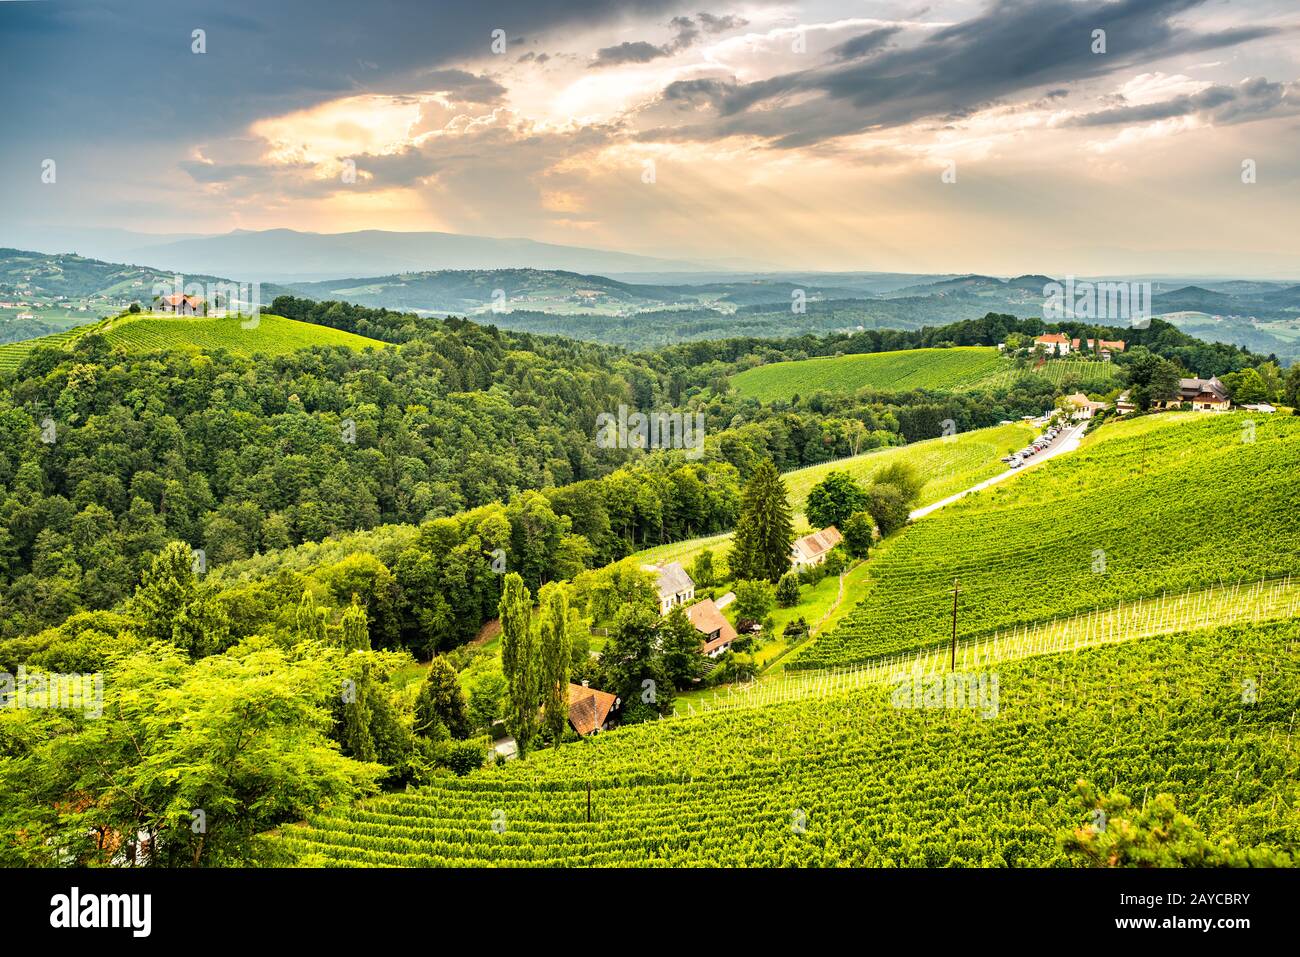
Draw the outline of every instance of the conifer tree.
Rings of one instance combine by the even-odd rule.
[[[351,604],[344,612],[341,620],[342,630],[342,643],[345,652],[368,650],[371,646],[369,635],[368,622],[366,610],[360,606],[355,594]]]
[[[498,608],[502,631],[502,666],[508,685],[507,726],[516,741],[519,757],[524,758],[537,730],[540,689],[539,659],[532,622],[531,596],[520,575],[511,571],[505,578]]]
[[[789,569],[791,548],[794,537],[792,518],[785,485],[770,458],[759,463],[743,491],[741,514],[738,522],[729,563],[732,574],[736,579],[760,579],[775,582]]]
[[[571,648],[570,619],[567,588],[563,584],[552,583],[543,587],[540,593],[540,614],[537,640],[541,669],[541,687],[544,712],[544,725],[555,744],[559,745],[568,717],[568,691]]]

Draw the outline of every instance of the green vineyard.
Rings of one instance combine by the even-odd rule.
[[[913,524],[873,553],[866,597],[834,630],[803,650],[787,667],[833,667],[950,641],[954,582],[958,581],[958,635],[962,641],[1023,624],[1228,580],[1253,579],[1300,570],[1300,485],[1300,419],[1276,416],[1173,414],[1105,427],[1088,438],[1082,448],[1012,481],[969,497]]]
[[[1056,866],[1074,863],[1060,847],[1061,834],[1086,820],[1068,796],[1079,778],[1142,800],[1168,792],[1212,841],[1231,840],[1243,847],[1295,848],[1300,841],[1300,745],[1294,725],[1300,692],[1300,626],[1293,622],[1202,631],[1001,664],[980,708],[919,705],[887,688],[871,688],[802,701],[638,725],[422,789],[328,811],[264,839],[265,862],[324,866]]]
[[[38,338],[0,345],[0,373],[12,372],[35,347],[60,347],[73,341],[85,331],[85,327],[74,327],[58,333]]]
[[[970,391],[1008,387],[1024,376],[1041,376],[1060,386],[1069,376],[1084,389],[1109,389],[1118,378],[1113,364],[1084,360],[1051,360],[1036,369],[1028,367],[1022,369],[990,347],[972,346],[966,347],[918,349],[879,353],[857,354],[773,363],[749,369],[734,376],[730,382],[741,396],[768,402],[791,399],[797,395],[809,396],[819,391],[852,392],[862,388],[896,392],[917,389],[937,391]]]
[[[181,348],[204,350],[225,349],[233,353],[279,355],[317,346],[340,346],[352,349],[383,348],[386,343],[329,327],[263,314],[255,321],[232,316],[216,318],[163,316],[143,313],[121,316],[44,337],[0,346],[0,372],[13,371],[32,350],[39,347],[63,347],[88,333],[103,334],[111,345],[135,353]]]

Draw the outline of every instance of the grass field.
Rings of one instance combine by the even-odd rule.
[[[1296,520],[1296,477],[1300,472],[1300,420],[1282,416],[1256,416],[1253,433],[1246,429],[1247,415],[1172,413],[1105,426],[1086,438],[1079,451],[1053,460],[1021,477],[962,500],[906,528],[872,556],[869,586],[860,605],[833,630],[797,652],[798,667],[835,667],[950,640],[953,581],[959,580],[958,633],[965,641],[1002,629],[1218,582],[1300,570],[1300,527]]]
[[[789,491],[789,499],[796,516],[796,530],[801,534],[809,530],[803,511],[809,491],[831,471],[845,471],[867,485],[875,473],[895,462],[907,462],[928,479],[920,494],[918,506],[933,503],[1005,470],[1000,457],[1023,446],[1035,433],[1035,429],[1023,422],[964,433],[951,438],[938,438],[869,452],[788,472],[782,476]],[[724,533],[655,547],[638,552],[634,557],[643,564],[677,561],[688,567],[700,552],[712,549],[719,556],[728,548],[732,532]]]
[[[1057,866],[1073,864],[1060,845],[1062,835],[1088,821],[1089,812],[1070,798],[1077,779],[1126,794],[1138,804],[1167,792],[1213,842],[1293,850],[1300,845],[1300,751],[1292,742],[1296,700],[1300,699],[1300,624],[1289,622],[1192,632],[1001,663],[975,708],[901,697],[885,685],[745,710],[735,708],[618,729],[591,740],[413,790],[326,811],[264,839],[264,860],[320,866]],[[1257,696],[1242,695],[1243,676],[1265,676]]]
[[[0,346],[0,371],[12,371],[33,348],[64,346],[87,332],[102,333],[113,346],[140,353],[164,349],[189,348],[200,350],[225,349],[233,353],[279,355],[317,346],[341,346],[352,349],[383,348],[387,343],[332,328],[262,313],[254,327],[244,329],[245,320],[235,317],[214,318],[166,316],[142,313],[117,317],[41,338]]]
[[[1041,375],[1058,384],[1072,374],[1090,388],[1106,388],[1114,381],[1116,369],[1110,364],[1076,360],[1052,360],[1037,370],[1018,370],[1011,360],[1002,357],[994,347],[973,347],[935,348],[830,357],[774,363],[743,371],[730,380],[738,394],[765,402],[792,399],[795,395],[808,396],[820,391],[850,393],[865,387],[888,392],[921,389],[936,391],[964,391],[1008,387],[1020,376]]]

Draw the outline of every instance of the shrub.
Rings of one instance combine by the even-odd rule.
[[[875,532],[875,525],[869,513],[862,510],[851,515],[841,530],[844,537],[844,546],[848,553],[855,558],[867,558]]]
[[[782,576],[777,585],[775,593],[776,602],[780,607],[788,608],[798,604],[800,597],[799,583],[798,576],[790,571]]]
[[[909,510],[905,498],[897,487],[886,484],[872,486],[868,493],[869,502],[868,511],[883,535],[888,535],[904,526],[908,522]]]

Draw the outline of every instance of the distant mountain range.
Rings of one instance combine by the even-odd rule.
[[[1042,316],[1048,275],[1028,275],[1007,279],[980,275],[944,276],[886,273],[685,272],[620,273],[618,278],[580,271],[533,268],[484,268],[451,270],[419,270],[305,282],[263,283],[260,292],[264,305],[283,294],[435,315],[470,315],[509,329],[565,335],[641,349],[684,341],[741,336],[774,338],[865,329],[921,329],[998,312],[1023,317]],[[18,303],[10,316],[0,304],[0,341],[15,341],[51,331],[50,322],[73,323],[68,309],[94,318],[138,301],[147,306],[154,284],[171,280],[174,270],[155,266],[129,266],[72,255],[52,255],[0,249],[0,302]],[[1300,283],[1207,279],[1194,282],[1153,282],[1152,311],[1190,334],[1206,340],[1236,344],[1289,361],[1300,358]],[[186,281],[214,282],[235,272],[181,273]]]
[[[338,233],[301,232],[289,229],[239,230],[217,235],[182,234],[156,235],[117,230],[26,229],[12,226],[0,233],[0,242],[17,247],[131,263],[146,263],[159,269],[222,275],[245,281],[279,282],[321,280],[435,270],[531,268],[593,273],[695,272],[703,269],[716,270],[766,268],[762,263],[698,263],[514,238],[498,238],[437,232],[401,232],[374,230]]]

